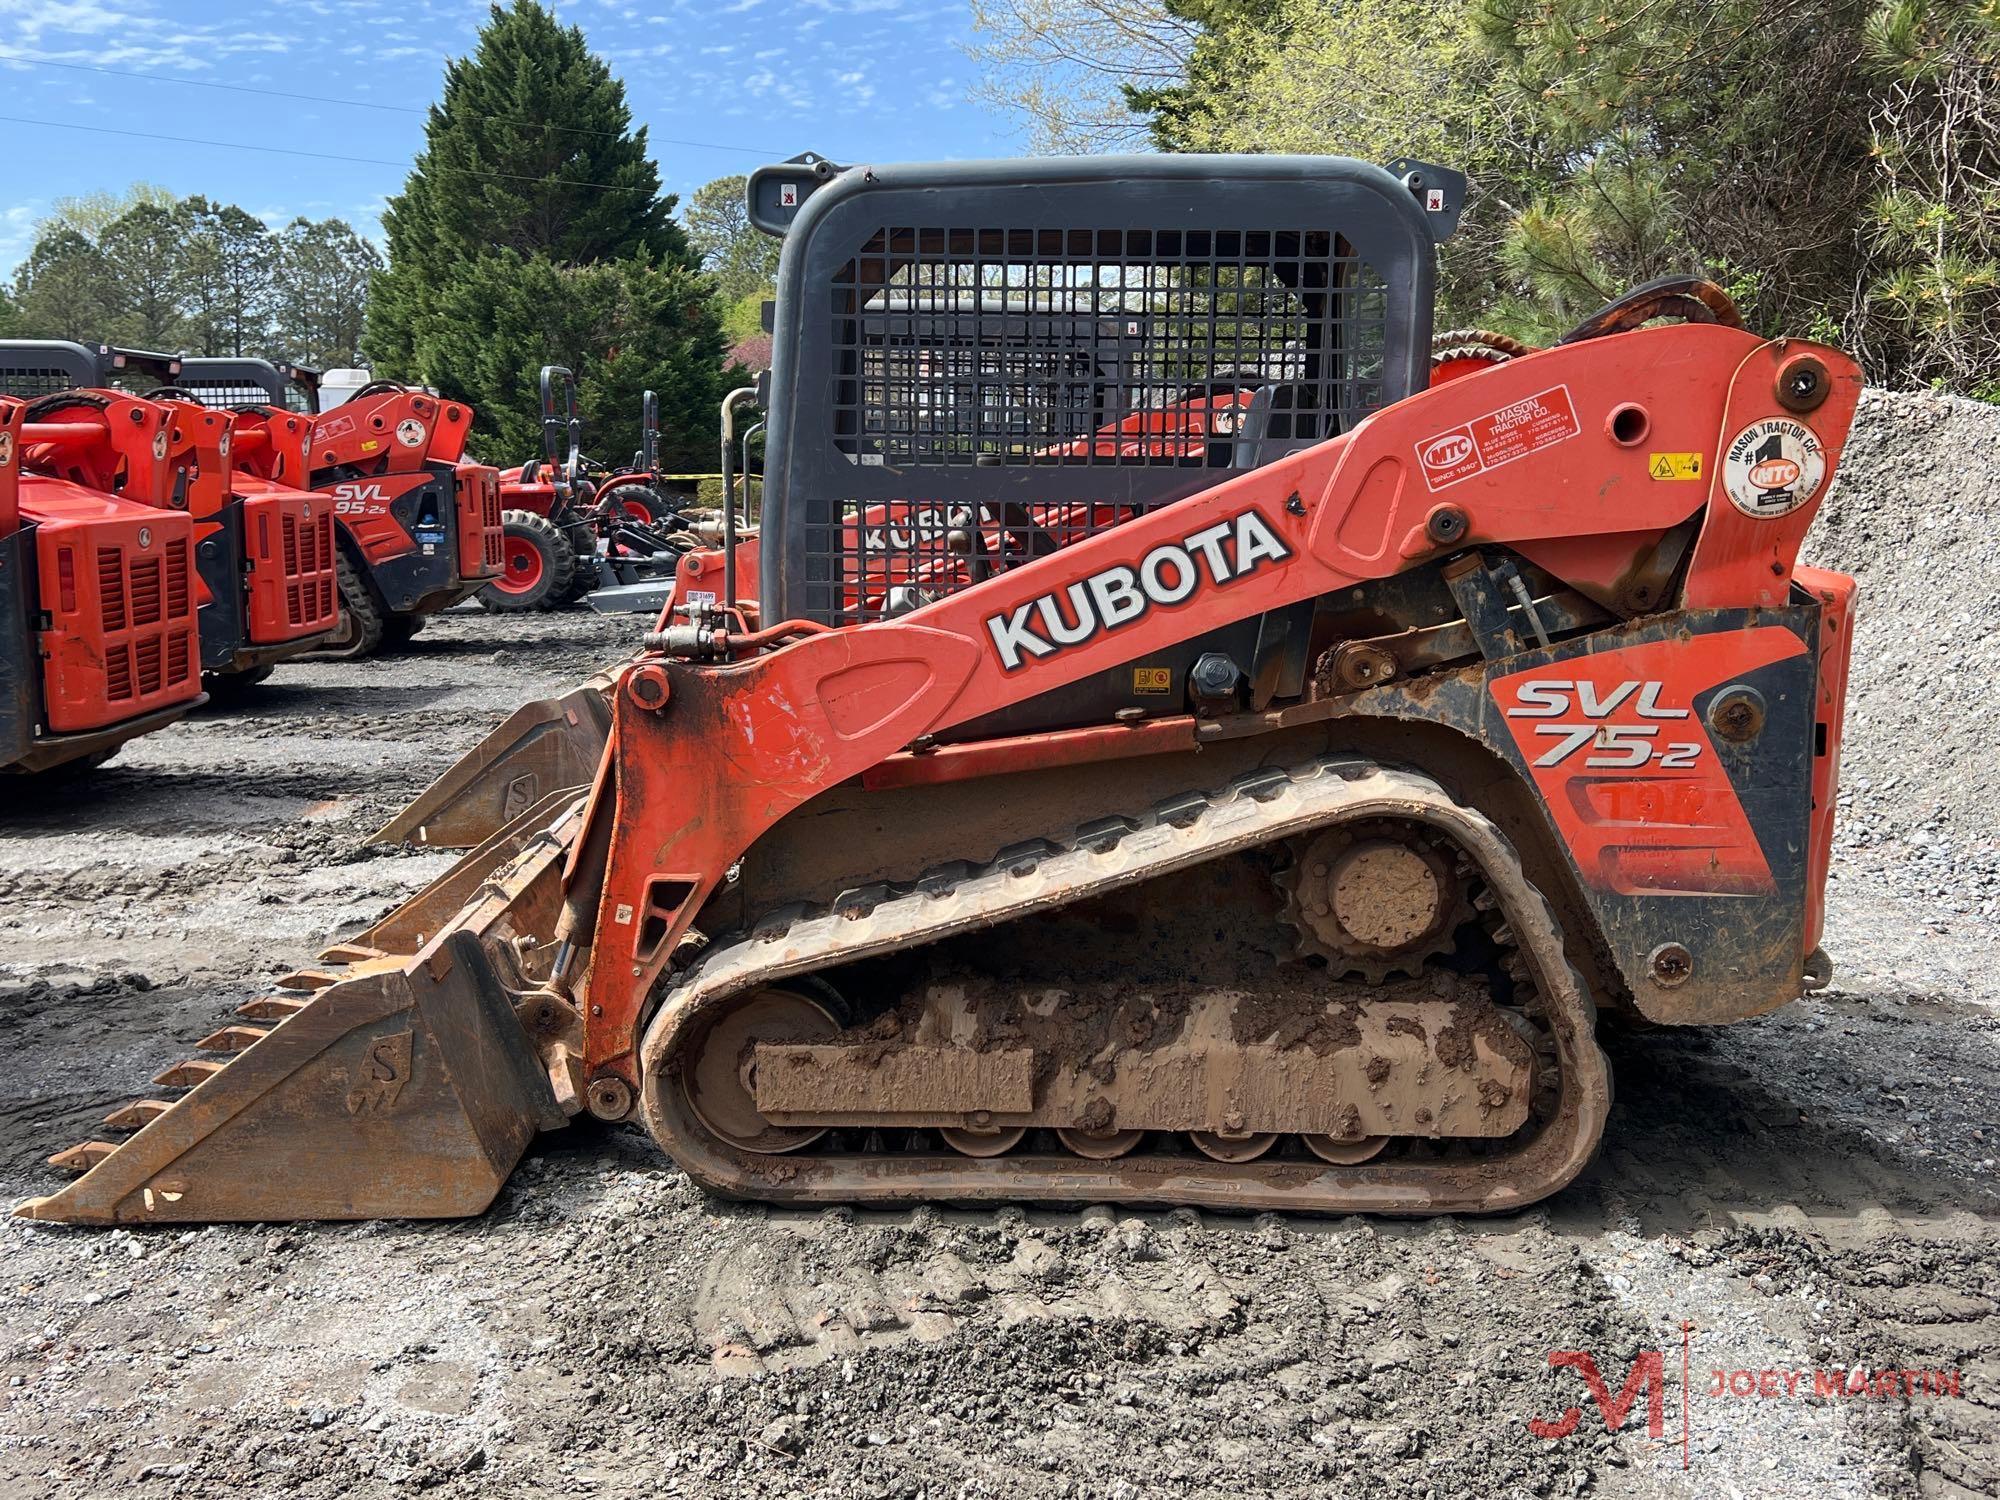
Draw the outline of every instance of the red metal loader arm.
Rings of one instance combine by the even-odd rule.
[[[1187,638],[1477,544],[1656,535],[1707,508],[1683,596],[1687,605],[1781,605],[1814,503],[1774,515],[1752,514],[1725,491],[1725,448],[1766,418],[1807,424],[1826,468],[1811,500],[1824,496],[1862,388],[1858,366],[1836,350],[1708,325],[1644,329],[1550,350],[1422,393],[1381,412],[1348,434],[1241,476],[891,621],[809,635],[737,664],[701,665],[649,656],[625,669],[616,686],[614,733],[570,864],[566,936],[588,940],[586,1075],[613,1069],[635,1083],[636,1028],[651,985],[733,862],[783,816],[918,739]]]

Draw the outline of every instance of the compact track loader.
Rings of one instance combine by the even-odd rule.
[[[181,358],[103,345],[89,346],[62,341],[0,340],[0,392],[31,399],[25,420],[77,429],[130,419],[130,396],[169,403],[164,462],[172,480],[160,497],[145,500],[156,508],[184,512],[194,521],[194,565],[202,679],[211,695],[233,696],[269,676],[276,664],[322,645],[339,627],[337,602],[330,593],[333,559],[316,545],[321,531],[330,531],[331,503],[298,489],[304,428],[299,418],[287,415],[278,437],[294,456],[271,453],[270,431],[256,432],[228,412],[207,410],[175,382],[183,365]],[[140,497],[144,488],[131,482],[125,450],[109,440],[47,448],[42,466],[104,494]],[[241,459],[252,450],[264,450],[259,462],[286,470],[290,484],[276,485],[247,471]]]
[[[463,458],[474,415],[472,408],[388,381],[375,381],[329,412],[314,415],[308,452],[309,484],[332,504],[337,522],[337,568],[343,613],[341,630],[317,655],[345,659],[361,657],[414,636],[427,616],[471,596],[502,571],[498,470]],[[208,406],[281,412],[315,407],[316,374],[258,359],[192,358],[183,361],[178,384]]]
[[[169,414],[158,406],[105,391],[105,406],[79,421],[34,416],[35,404],[0,394],[0,778],[60,770],[75,772],[103,763],[127,740],[170,724],[204,701],[196,609],[195,526],[188,515],[165,505],[180,474],[169,460]],[[117,490],[81,483],[75,471],[116,470]]]
[[[1798,564],[1799,542],[1833,479],[1862,378],[1837,349],[1750,333],[1720,291],[1694,280],[1639,288],[1547,350],[1483,348],[1432,384],[1434,248],[1456,225],[1464,179],[1434,166],[1318,158],[1169,156],[839,169],[810,157],[752,175],[751,219],[782,235],[755,625],[725,597],[668,618],[604,684],[602,752],[586,784],[542,790],[435,882],[225,1027],[109,1124],[137,1133],[56,1157],[84,1175],[19,1213],[89,1223],[472,1214],[488,1204],[534,1135],[578,1115],[639,1120],[694,1179],[721,1193],[797,1203],[1032,1200],[1407,1214],[1515,1209],[1569,1183],[1599,1145],[1612,1085],[1595,1026],[1605,1008],[1661,1025],[1720,1024],[1779,1007],[1828,974],[1820,940],[1854,596],[1852,580]],[[1192,390],[1221,394],[1197,441],[1103,441],[1132,419],[1143,436]]]

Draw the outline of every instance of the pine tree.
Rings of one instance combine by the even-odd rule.
[[[276,321],[288,339],[282,351],[287,359],[320,369],[354,365],[358,361],[370,280],[383,269],[378,250],[341,219],[312,221],[300,216],[289,223],[277,237],[274,307]]]
[[[16,275],[17,329],[20,336],[92,341],[108,338],[113,318],[114,291],[109,266],[90,239],[72,228],[59,227],[39,237]]]
[[[565,363],[577,372],[602,454],[620,457],[635,443],[640,388],[661,390],[666,451],[697,461],[712,446],[713,404],[720,393],[722,340],[704,280],[647,150],[645,129],[634,128],[622,85],[591,52],[579,28],[561,25],[535,0],[516,0],[509,10],[494,6],[472,56],[450,63],[413,173],[383,215],[389,261],[372,288],[364,348],[380,374],[420,381],[475,407],[483,448],[510,462],[539,447],[534,382],[540,363]],[[668,391],[688,391],[684,412],[668,416]],[[606,384],[613,370],[629,390]]]

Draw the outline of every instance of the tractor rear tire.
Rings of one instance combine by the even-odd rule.
[[[648,486],[636,484],[619,485],[602,499],[601,505],[614,513],[621,514],[622,518],[644,524],[666,521],[674,514],[674,509],[660,492]]]
[[[576,556],[564,531],[547,517],[524,509],[503,511],[503,574],[475,595],[483,609],[497,613],[519,613],[560,608],[575,571]]]
[[[574,561],[572,575],[563,592],[562,605],[567,608],[576,605],[602,585],[597,564],[598,540],[594,527],[586,521],[574,521],[564,528],[571,545]]]

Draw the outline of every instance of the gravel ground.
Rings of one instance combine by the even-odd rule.
[[[1612,1036],[1619,1091],[1604,1154],[1577,1184],[1532,1212],[1490,1221],[1249,1220],[1194,1214],[774,1211],[704,1198],[633,1129],[576,1128],[543,1138],[483,1220],[95,1233],[0,1222],[0,1494],[26,1496],[717,1494],[902,1496],[1947,1495],[2000,1492],[2000,983],[1993,975],[2000,850],[1984,800],[1994,777],[1996,638],[1973,628],[2000,604],[2000,543],[1970,519],[2000,504],[2000,412],[1939,398],[1873,398],[1810,555],[1860,573],[1865,590],[1828,946],[1840,968],[1832,990],[1731,1029]],[[0,1196],[46,1190],[45,1151],[97,1132],[96,1121],[223,1012],[435,875],[444,858],[358,849],[356,842],[518,702],[567,687],[626,649],[632,622],[578,615],[522,621],[455,612],[391,659],[282,669],[252,711],[204,717],[131,746],[80,801],[0,814]],[[1849,1369],[1958,1370],[1960,1394],[1862,1396],[1714,1395],[1712,1373]],[[1662,1435],[1648,1436],[1645,1399],[1615,1437],[1550,1351],[1593,1351],[1614,1396],[1641,1350],[1662,1351]],[[1528,1427],[1582,1402],[1574,1435],[1543,1440]]]

